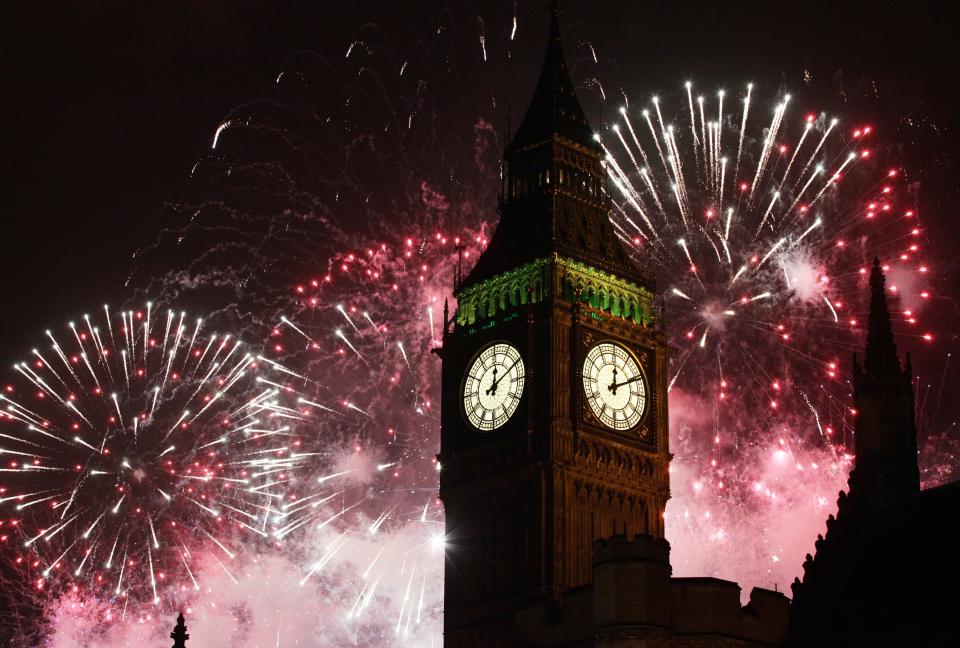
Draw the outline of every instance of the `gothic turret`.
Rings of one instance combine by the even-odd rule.
[[[172,648],[186,648],[186,641],[191,637],[186,631],[185,620],[182,611],[177,618],[177,624],[174,629],[170,634],[170,636],[174,641]]]
[[[609,208],[603,148],[594,136],[574,89],[562,47],[557,6],[551,6],[549,37],[542,70],[531,100],[521,123],[505,152],[506,171],[500,223],[488,247],[462,286],[468,287],[534,260],[556,256],[580,262],[652,290],[652,278],[641,272],[629,258],[608,217]]]
[[[870,278],[871,293],[868,336],[863,365],[854,357],[854,399],[857,411],[855,445],[856,465],[851,484],[851,494],[862,498],[866,505],[874,509],[882,508],[919,491],[920,485],[917,458],[917,436],[915,424],[910,357],[906,356],[906,365],[902,371],[893,335],[885,290],[885,280],[879,261],[875,259]]]
[[[949,645],[956,642],[953,618],[956,606],[953,597],[937,595],[943,584],[960,581],[960,563],[955,554],[960,541],[960,528],[954,512],[960,508],[960,481],[920,491],[910,356],[902,369],[898,358],[885,291],[885,280],[879,261],[875,260],[871,271],[869,327],[863,365],[854,357],[853,380],[856,411],[855,467],[848,480],[849,493],[839,492],[836,516],[828,515],[825,536],[817,535],[814,554],[802,562],[803,580],[794,581],[787,647],[875,645]]]

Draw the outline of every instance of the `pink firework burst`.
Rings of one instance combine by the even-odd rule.
[[[228,334],[207,333],[202,320],[171,311],[159,313],[149,304],[142,310],[104,311],[100,317],[85,316],[61,332],[46,331],[44,346],[33,349],[30,360],[17,363],[0,396],[3,467],[0,479],[4,551],[37,590],[85,592],[120,605],[183,601],[203,586],[196,564],[203,556],[230,574],[232,561],[247,545],[281,541],[293,527],[302,526],[310,517],[291,508],[295,503],[320,498],[326,491],[313,479],[306,479],[317,453],[309,448],[312,436],[305,430],[315,406],[309,398],[289,385],[297,375]]]

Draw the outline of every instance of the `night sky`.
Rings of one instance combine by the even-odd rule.
[[[216,0],[146,4],[92,1],[72,4],[35,1],[6,3],[0,11],[0,64],[3,68],[2,188],[0,207],[0,290],[3,294],[0,363],[19,361],[39,342],[41,333],[106,302],[117,307],[134,297],[126,282],[134,252],[157,241],[159,232],[192,190],[190,169],[210,151],[215,131],[232,110],[278,92],[277,74],[306,50],[320,60],[341,61],[353,41],[373,35],[391,49],[414,50],[442,24],[451,29],[457,62],[434,61],[466,79],[449,88],[496,89],[497,110],[479,106],[475,112],[505,122],[505,106],[512,106],[514,128],[529,98],[542,58],[547,25],[546,0],[459,2],[265,2]],[[582,2],[562,1],[564,43],[572,76],[585,109],[595,126],[605,123],[597,91],[590,83],[592,46],[605,70],[614,70],[637,106],[658,92],[678,92],[689,78],[705,93],[726,84],[737,94],[748,80],[762,84],[768,100],[781,90],[801,92],[797,114],[823,110],[844,115],[845,124],[871,123],[887,146],[882,154],[900,165],[925,226],[935,299],[923,318],[937,336],[936,347],[913,364],[924,381],[934,375],[947,403],[929,422],[941,433],[960,412],[949,396],[958,378],[956,366],[940,375],[945,354],[956,348],[960,326],[960,263],[954,252],[958,238],[953,218],[960,208],[960,121],[954,100],[960,6],[954,2],[867,3],[783,3]],[[481,59],[480,34],[503,43],[516,15],[518,28],[508,61],[487,65]],[[430,96],[461,104],[471,99],[435,92]],[[924,343],[905,339],[902,350]],[[313,259],[297,259],[297,271]],[[467,147],[451,155],[473,155]],[[190,261],[176,257],[170,266]]]
[[[39,332],[106,302],[117,306],[133,297],[126,281],[134,252],[156,241],[158,230],[169,222],[163,207],[184,199],[190,190],[190,168],[209,150],[216,127],[236,108],[271,95],[279,71],[305,51],[321,60],[340,61],[352,41],[375,34],[390,49],[413,51],[437,30],[426,25],[448,25],[455,57],[448,69],[470,90],[471,75],[480,75],[478,103],[487,87],[496,88],[498,111],[478,106],[476,114],[505,123],[505,105],[517,115],[527,101],[540,64],[546,25],[544,2],[418,3],[416,13],[389,3],[245,2],[166,3],[161,7],[132,7],[125,3],[92,2],[68,8],[44,2],[16,3],[5,8],[5,73],[2,242],[0,268],[5,313],[0,358],[13,362],[36,343]],[[684,80],[692,79],[701,91],[752,80],[771,90],[802,91],[800,110],[840,112],[847,124],[872,123],[888,146],[885,156],[903,168],[925,225],[934,275],[936,335],[940,352],[953,351],[960,328],[960,267],[948,241],[956,240],[952,217],[959,207],[957,113],[952,104],[958,6],[948,2],[911,3],[909,10],[889,4],[833,3],[780,4],[564,3],[564,35],[568,59],[581,101],[595,126],[604,119],[597,91],[591,84],[591,46],[637,102],[661,91],[677,92]],[[479,34],[503,43],[516,14],[518,30],[507,62],[482,63]],[[940,375],[943,354],[914,362],[922,380]],[[468,102],[453,83],[445,101]],[[957,414],[944,411],[934,427],[943,429]],[[190,260],[170,258],[170,266]]]
[[[3,201],[0,273],[5,315],[0,355],[9,360],[33,332],[102,300],[117,302],[132,251],[146,239],[164,201],[177,199],[191,165],[208,146],[216,126],[231,108],[262,95],[289,57],[306,48],[328,57],[342,56],[355,31],[372,21],[398,43],[419,32],[422,22],[447,11],[457,18],[461,41],[474,42],[481,16],[490,29],[506,29],[514,9],[512,2],[453,3],[418,2],[416,12],[393,2],[169,2],[147,8],[123,2],[48,3],[11,2],[4,5]],[[957,112],[952,107],[958,26],[957,4],[949,2],[876,3],[702,3],[566,2],[565,31],[569,49],[585,38],[651,92],[691,77],[702,85],[751,79],[799,83],[805,69],[833,94],[839,78],[849,85],[877,81],[885,93],[865,110],[896,129],[884,135],[903,144],[905,164],[933,175],[925,199],[956,206],[956,190],[938,172],[956,157]],[[516,55],[529,64],[530,74],[517,74],[511,104],[523,105],[541,56],[544,1],[516,3],[519,27]],[[925,129],[895,131],[906,112],[936,122],[936,137]]]

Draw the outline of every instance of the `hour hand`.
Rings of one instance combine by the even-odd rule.
[[[497,374],[498,370],[496,366],[493,369],[493,381],[490,387],[485,391],[486,395],[495,395],[498,383]]]
[[[612,394],[616,395],[617,381],[617,369],[614,367],[613,372],[612,381],[610,385],[608,385],[608,389]]]

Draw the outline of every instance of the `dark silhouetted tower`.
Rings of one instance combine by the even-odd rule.
[[[956,644],[954,597],[940,594],[945,584],[960,581],[960,561],[955,550],[960,544],[960,524],[955,513],[960,509],[960,482],[921,491],[919,474],[910,357],[902,369],[896,350],[880,261],[875,260],[871,271],[869,327],[863,365],[854,357],[853,377],[856,414],[855,466],[848,481],[849,491],[839,493],[837,515],[827,517],[825,534],[817,538],[814,555],[808,554],[803,566],[803,579],[794,581],[787,646],[836,645],[901,645],[934,646]]]
[[[856,490],[866,504],[874,509],[883,508],[920,491],[920,480],[917,459],[917,444],[910,358],[908,353],[903,371],[897,354],[885,291],[885,280],[879,261],[875,258],[870,277],[870,306],[868,335],[864,361],[861,366],[855,355],[853,373],[856,414],[855,433],[855,447],[856,463],[850,489]]]

